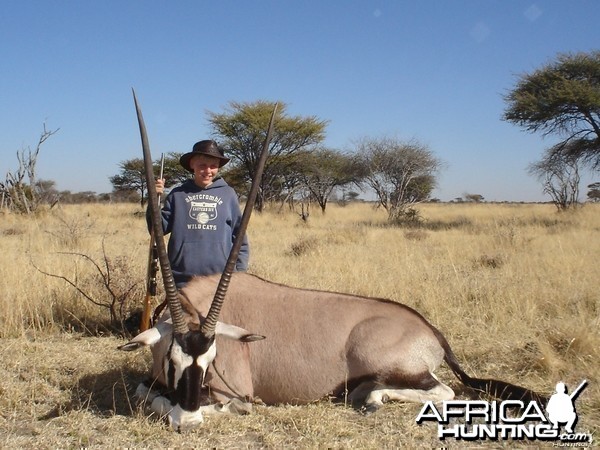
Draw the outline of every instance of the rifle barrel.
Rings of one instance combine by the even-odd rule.
[[[146,294],[140,327],[141,332],[147,330],[150,326],[150,312],[152,305],[152,299],[157,295],[157,275],[160,268],[157,248],[154,231],[151,229],[150,245],[148,261],[146,287]],[[163,152],[161,155],[160,174],[160,178],[163,178],[165,156]],[[160,209],[161,203],[161,196],[159,193],[157,197],[158,208]]]
[[[585,378],[569,396],[572,400],[575,397],[587,386],[588,382]]]

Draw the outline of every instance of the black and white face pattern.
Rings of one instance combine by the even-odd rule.
[[[198,331],[190,331],[184,334],[174,333],[170,349],[164,361],[164,368],[169,388],[173,393],[172,402],[173,406],[178,406],[185,411],[191,412],[196,411],[202,406],[202,401],[207,399],[203,391],[204,380],[209,366],[216,356],[216,344],[215,337],[207,338]]]
[[[203,386],[208,368],[216,356],[216,343],[214,337],[207,339],[198,331],[189,331],[184,334],[173,333],[171,320],[169,319],[141,333],[119,349],[131,352],[143,346],[157,346],[160,351],[160,364],[164,372],[165,381],[172,394],[168,398],[140,383],[136,394],[139,398],[150,403],[150,409],[161,417],[166,417],[173,428],[180,431],[193,427],[203,422],[203,414],[227,411],[227,405],[212,404],[208,394],[208,388]],[[264,339],[264,336],[254,334],[245,329],[229,324],[217,322],[215,333],[223,338],[245,342],[251,342]]]

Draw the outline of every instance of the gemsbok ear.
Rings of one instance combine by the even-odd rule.
[[[132,341],[125,344],[117,347],[118,350],[125,351],[133,351],[138,349],[141,347],[145,345],[143,344],[138,342],[134,342]]]
[[[241,342],[252,342],[265,339],[265,336],[254,334],[243,328],[221,322],[217,322],[216,329],[216,334],[223,337],[234,340],[237,340]]]
[[[168,321],[160,323],[158,325],[143,332],[134,337],[131,341],[121,346],[117,347],[119,350],[126,351],[133,351],[145,346],[150,346],[155,344],[164,336],[172,331],[172,325],[169,319]]]

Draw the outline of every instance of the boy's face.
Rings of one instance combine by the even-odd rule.
[[[214,157],[205,155],[196,155],[191,158],[190,163],[190,167],[194,172],[194,179],[196,184],[201,187],[204,188],[208,187],[213,181],[217,174],[220,166],[220,160]]]

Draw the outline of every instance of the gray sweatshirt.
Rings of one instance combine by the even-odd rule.
[[[196,185],[192,179],[173,189],[168,195],[162,210],[163,227],[165,235],[171,233],[168,245],[168,254],[176,285],[179,289],[188,282],[192,276],[219,273],[223,271],[242,218],[237,193],[221,178],[216,178],[211,185],[204,189]],[[246,236],[241,247],[235,268],[238,272],[247,270],[249,255],[248,240]]]

